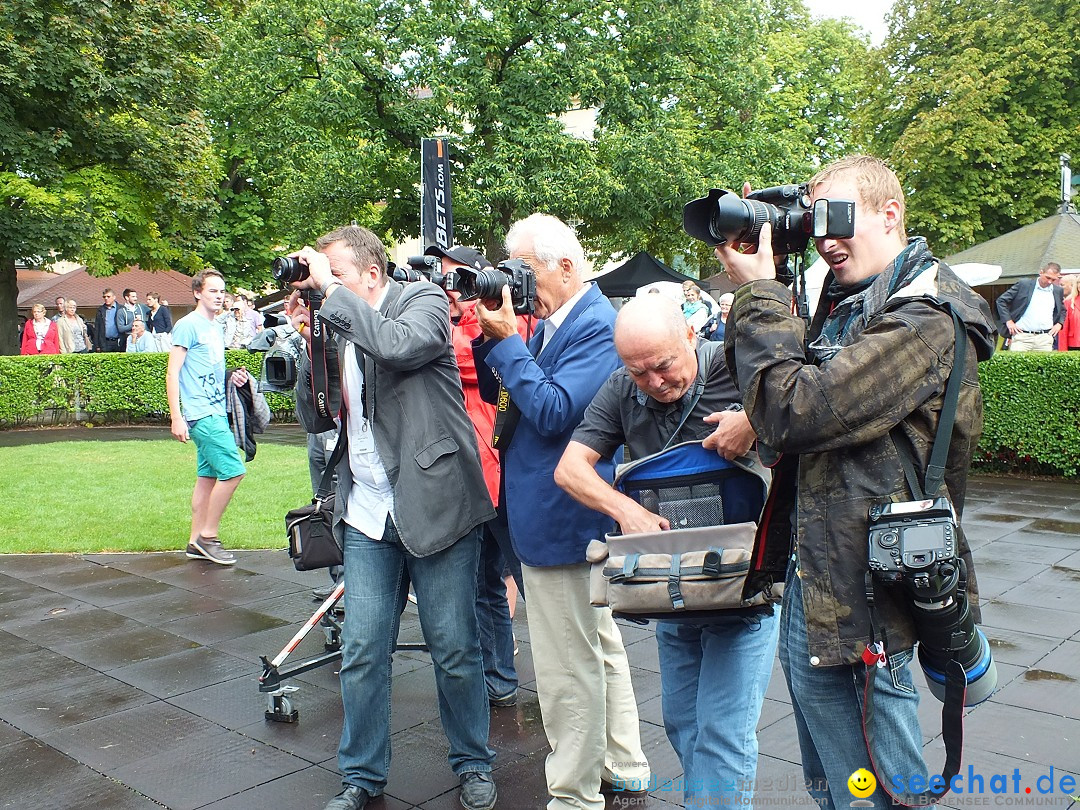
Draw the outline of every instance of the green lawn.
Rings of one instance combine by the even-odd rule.
[[[70,441],[0,449],[0,553],[153,551],[185,549],[190,529],[190,498],[195,479],[195,446],[171,440],[145,441]],[[285,548],[284,515],[290,509],[310,501],[311,496],[306,448],[262,443],[222,520],[221,537],[227,548]]]

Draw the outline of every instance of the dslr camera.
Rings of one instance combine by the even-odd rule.
[[[947,664],[955,660],[963,667],[967,680],[965,706],[976,705],[990,696],[997,686],[997,672],[987,639],[974,624],[967,595],[967,572],[965,563],[958,555],[958,530],[952,505],[945,496],[919,501],[877,504],[869,509],[869,568],[875,577],[884,582],[901,584],[911,597],[918,644],[919,660],[931,692],[944,702]]]
[[[395,275],[395,279],[402,281],[416,281],[424,278],[439,286],[445,291],[456,291],[464,293],[462,275],[457,269],[443,270],[442,257],[435,255],[408,256],[407,262],[408,268],[398,268],[398,272],[408,276],[401,278]]]
[[[293,393],[297,380],[297,372],[302,354],[306,351],[303,338],[288,322],[271,328],[265,329],[253,338],[248,346],[249,350],[265,352],[258,388],[259,392]]]
[[[474,270],[463,273],[461,277],[463,300],[502,301],[502,289],[506,286],[510,289],[514,312],[519,315],[524,314],[530,315],[534,313],[536,286],[535,274],[530,265],[522,259],[510,259],[501,262],[493,269]]]
[[[706,197],[693,200],[684,206],[683,225],[687,234],[711,247],[738,242],[757,244],[763,223],[768,222],[772,228],[771,244],[774,255],[800,254],[804,251],[810,238],[850,238],[854,232],[854,201],[820,199],[811,204],[807,184],[788,184],[752,192],[744,199],[731,191],[713,188]]]

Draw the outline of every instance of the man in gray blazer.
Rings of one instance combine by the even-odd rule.
[[[1016,283],[996,299],[995,305],[998,317],[999,334],[1010,340],[1009,351],[1052,351],[1054,338],[1061,329],[1065,319],[1064,295],[1061,285],[1061,267],[1055,262],[1048,262],[1036,278],[1024,279]]]
[[[385,789],[390,757],[390,659],[410,581],[413,585],[425,638],[434,664],[442,725],[449,741],[449,761],[462,786],[461,803],[470,810],[491,810],[497,794],[490,774],[494,753],[488,747],[489,714],[475,610],[480,525],[495,516],[484,482],[473,430],[467,415],[451,343],[448,301],[442,290],[427,281],[403,285],[387,278],[385,247],[371,231],[354,225],[330,232],[295,255],[311,275],[294,286],[323,292],[320,321],[337,340],[342,392],[341,439],[349,444],[339,467],[334,532],[345,553],[345,616],[340,680],[345,716],[338,757],[344,788],[325,810],[357,810]],[[309,312],[295,291],[287,306],[294,325],[306,338],[309,333]]]

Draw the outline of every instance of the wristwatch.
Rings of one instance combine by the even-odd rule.
[[[331,287],[335,286],[344,286],[341,282],[335,279],[322,286],[321,291],[323,296],[325,297]]]

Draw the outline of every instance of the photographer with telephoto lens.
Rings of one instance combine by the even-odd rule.
[[[992,355],[995,330],[987,303],[932,254],[923,238],[905,238],[903,191],[894,173],[876,157],[853,156],[827,166],[808,183],[811,211],[823,201],[854,201],[854,226],[847,237],[814,234],[816,247],[831,269],[811,326],[792,313],[792,292],[776,279],[774,226],[764,221],[754,250],[727,240],[714,250],[737,287],[725,347],[750,420],[762,443],[779,454],[759,541],[794,548],[782,609],[779,650],[792,699],[808,791],[821,808],[849,807],[848,778],[860,768],[877,770],[879,784],[868,802],[878,809],[893,806],[882,785],[896,775],[925,777],[917,693],[909,667],[916,640],[933,654],[921,659],[928,672],[943,659],[962,662],[975,690],[988,693],[995,676],[977,659],[977,593],[970,549],[958,522],[964,503],[968,465],[982,428],[982,400],[976,364]],[[943,486],[933,492],[928,466],[943,413],[955,410],[955,424],[941,432]],[[936,610],[943,631],[927,635],[927,614]],[[955,363],[958,394],[952,408],[946,390]]]

